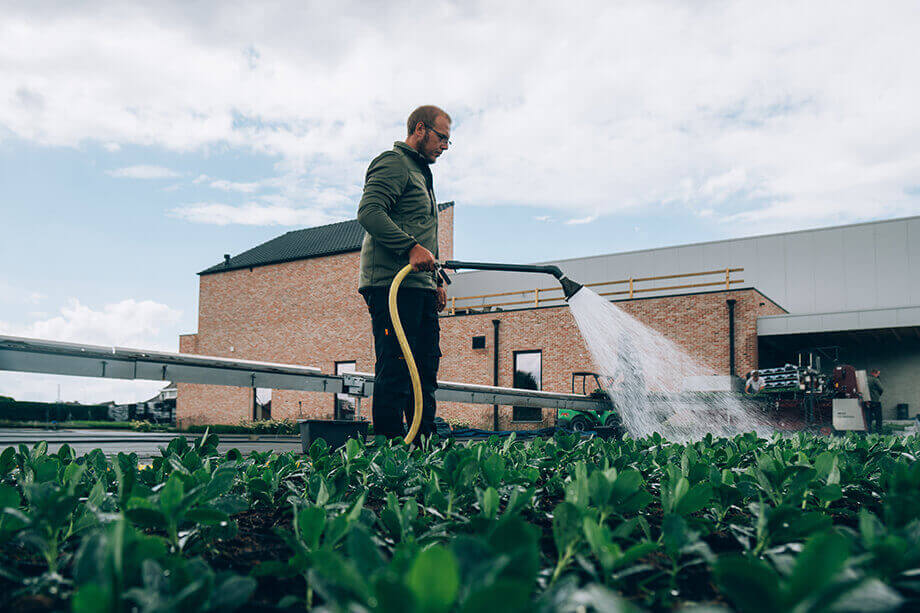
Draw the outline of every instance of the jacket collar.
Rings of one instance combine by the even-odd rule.
[[[401,140],[394,143],[394,150],[399,150],[413,160],[424,169],[428,169],[430,163],[413,148]]]

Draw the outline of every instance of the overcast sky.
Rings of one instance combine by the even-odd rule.
[[[197,271],[287,231],[353,217],[368,160],[405,135],[405,116],[418,104],[437,103],[453,115],[453,147],[433,168],[439,200],[455,200],[457,258],[536,261],[902,216],[920,213],[920,118],[917,33],[920,29],[920,4],[913,2],[522,2],[250,2],[144,3],[0,2],[0,333],[71,341],[177,350],[177,335],[197,329]],[[60,382],[64,399],[130,401],[151,395],[160,385],[0,373],[0,395],[53,400]]]

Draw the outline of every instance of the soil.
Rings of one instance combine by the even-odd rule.
[[[231,570],[240,574],[247,575],[260,563],[271,561],[287,561],[290,557],[290,549],[278,535],[275,530],[292,531],[292,515],[289,508],[278,508],[270,510],[250,510],[234,517],[238,527],[237,535],[231,539],[221,540],[213,543],[211,550],[206,556],[210,564],[217,570]],[[278,577],[269,575],[257,577],[258,585],[251,601],[247,606],[253,611],[276,611],[281,610],[276,606],[279,600],[288,595],[303,595],[307,587],[302,576],[290,577]]]

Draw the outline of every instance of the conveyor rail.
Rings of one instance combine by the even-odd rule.
[[[346,393],[359,397],[373,396],[374,375],[365,373],[351,373],[344,375],[323,374],[319,368],[292,365],[116,347],[88,345],[0,335],[0,371],[10,371],[131,380],[135,379],[256,388],[283,389],[330,393]],[[590,411],[603,411],[609,409],[602,400],[583,395],[497,387],[439,380],[436,398],[440,401],[479,404],[492,404]]]

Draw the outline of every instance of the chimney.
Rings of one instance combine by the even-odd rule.
[[[230,254],[224,254],[224,265],[225,267],[229,267],[230,263]]]

